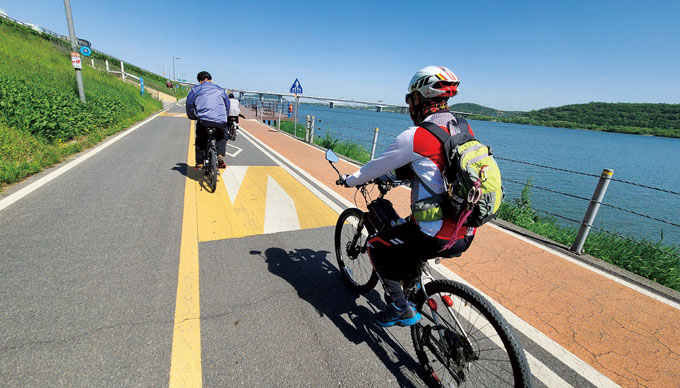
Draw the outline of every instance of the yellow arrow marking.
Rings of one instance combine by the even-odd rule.
[[[281,168],[277,166],[249,166],[234,200],[233,205],[224,185],[219,181],[216,193],[210,193],[204,190],[198,193],[198,217],[199,241],[203,242],[261,234],[264,232],[265,209],[268,177],[272,177],[294,201],[301,229],[335,225],[337,218],[337,214],[318,198]]]

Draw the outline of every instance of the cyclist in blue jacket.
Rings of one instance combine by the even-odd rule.
[[[198,85],[194,86],[191,90],[187,98],[186,105],[186,112],[189,119],[193,120],[197,120],[196,129],[195,147],[196,159],[196,168],[202,168],[205,158],[206,146],[208,139],[207,128],[215,128],[220,129],[214,135],[217,143],[218,163],[218,168],[225,168],[224,157],[226,150],[226,138],[227,118],[230,107],[230,103],[228,98],[224,89],[213,83],[211,75],[206,71],[200,71],[197,76]]]

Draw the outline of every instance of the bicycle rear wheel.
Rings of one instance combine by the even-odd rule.
[[[217,174],[218,170],[217,163],[217,156],[215,152],[211,149],[209,153],[209,161],[208,178],[210,190],[213,194],[216,190],[217,184]]]
[[[335,248],[338,265],[344,281],[353,290],[362,294],[372,290],[378,282],[378,276],[373,266],[366,250],[366,241],[369,235],[365,225],[359,226],[363,213],[361,210],[354,208],[348,208],[340,215],[336,225],[335,236]]]
[[[429,380],[428,385],[432,387],[531,387],[530,371],[523,351],[505,320],[491,304],[477,292],[460,283],[446,280],[437,280],[425,285],[429,300],[425,300],[423,292],[419,293],[416,303],[417,308],[424,318],[410,329],[418,360],[423,367]]]

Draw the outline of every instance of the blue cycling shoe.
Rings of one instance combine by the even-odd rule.
[[[405,326],[411,326],[418,322],[421,318],[421,314],[415,310],[413,306],[409,304],[406,308],[402,309],[398,308],[393,302],[385,310],[376,314],[376,319],[379,325],[385,327],[389,327],[394,325]]]

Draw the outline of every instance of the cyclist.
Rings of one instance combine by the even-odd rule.
[[[240,104],[239,100],[235,98],[233,93],[230,92],[228,96],[229,98],[230,106],[228,114],[228,118],[227,127],[230,128],[235,124],[238,124],[239,120],[239,116],[245,118],[241,113],[240,108]],[[235,133],[229,136],[229,140],[235,140]]]
[[[225,133],[227,122],[227,116],[230,106],[225,90],[217,85],[212,83],[212,76],[206,71],[200,71],[197,76],[199,84],[193,87],[187,97],[186,106],[187,117],[192,120],[197,120],[196,129],[195,147],[196,155],[196,169],[203,168],[208,139],[207,128],[216,128],[219,130],[214,133],[217,144],[218,162],[218,168],[225,168],[224,157],[226,150],[226,140]]]
[[[419,124],[425,121],[434,123],[453,135],[462,131],[473,132],[469,125],[459,128],[457,119],[448,109],[448,99],[456,95],[460,80],[447,67],[427,66],[417,72],[411,79],[405,99],[414,125],[397,136],[379,157],[367,163],[352,175],[342,175],[345,186],[353,187],[396,170],[398,178],[410,179],[412,189],[411,204],[445,191],[442,176],[445,158],[441,141]],[[398,324],[405,326],[413,325],[421,318],[412,305],[408,305],[399,281],[414,276],[417,272],[418,260],[439,257],[450,257],[459,255],[469,247],[475,234],[475,228],[463,226],[457,236],[452,236],[457,220],[445,216],[437,220],[417,221],[410,215],[403,223],[383,231],[369,238],[369,252],[378,272],[384,278],[387,308],[376,315],[377,322],[384,327]],[[447,249],[442,251],[452,239],[456,242]]]

